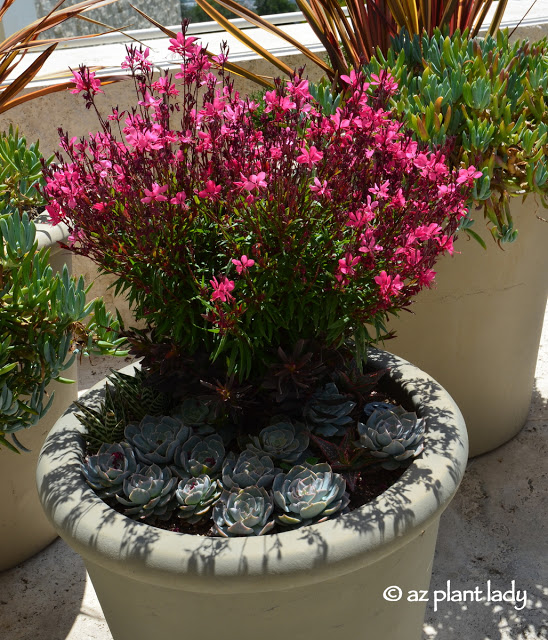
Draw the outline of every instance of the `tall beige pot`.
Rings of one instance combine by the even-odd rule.
[[[404,313],[399,319],[389,322],[389,328],[396,330],[397,338],[386,343],[386,348],[415,363],[439,381],[455,399],[464,416],[468,430],[471,456],[482,454],[503,444],[519,432],[527,418],[534,381],[534,376],[548,291],[548,223],[538,219],[537,215],[548,217],[536,197],[529,195],[523,204],[521,198],[513,198],[510,208],[520,235],[516,242],[500,249],[486,236],[487,251],[476,242],[462,237],[454,245],[460,255],[445,257],[437,264],[436,288],[421,293],[412,307],[415,315]]]
[[[33,427],[17,434],[18,440],[32,452],[18,455],[4,448],[0,449],[0,503],[2,507],[2,515],[0,519],[0,571],[6,570],[31,557],[52,542],[58,536],[43,513],[36,488],[35,477],[38,454],[48,432],[59,417],[77,397],[77,384],[69,385],[52,382],[47,389],[48,393],[55,392],[55,397],[48,414]],[[37,238],[40,246],[51,247],[50,262],[53,269],[59,271],[66,262],[70,270],[71,262],[71,254],[59,248],[57,241],[66,240],[68,233],[66,228],[37,223]],[[75,379],[76,375],[76,364],[65,372],[65,377]]]
[[[430,377],[408,363],[387,353],[374,351],[369,360],[377,367],[391,367],[390,379],[395,388],[407,395],[429,424],[425,452],[389,490],[367,505],[330,521],[274,535],[246,538],[211,538],[164,531],[124,517],[102,502],[84,481],[79,467],[85,455],[81,424],[69,412],[59,420],[45,442],[38,465],[37,480],[43,508],[63,539],[83,557],[114,640],[188,637],[278,640],[282,634],[294,640],[338,640],[363,637],[391,640],[420,640],[426,603],[407,600],[410,590],[428,590],[439,519],[453,496],[464,473],[467,457],[467,436],[462,416],[450,396]],[[98,397],[99,384],[84,399],[88,401]]]

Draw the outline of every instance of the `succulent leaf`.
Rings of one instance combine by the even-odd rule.
[[[202,475],[195,478],[194,477],[180,481],[175,491],[175,496],[178,503],[178,508],[177,513],[178,517],[186,521],[190,524],[195,524],[209,516],[216,501],[220,498],[222,491],[222,486],[219,481],[213,480],[207,475]]]
[[[255,485],[259,487],[270,488],[275,477],[281,470],[276,468],[271,458],[265,455],[260,456],[255,454],[249,450],[244,450],[237,458],[232,452],[228,455],[223,464],[222,471],[222,483],[227,490],[240,489]]]
[[[329,464],[325,463],[321,463],[314,465],[298,465],[292,468],[288,473],[277,476],[273,484],[273,496],[275,504],[280,512],[276,514],[276,521],[282,525],[295,527],[324,521],[334,514],[343,511],[349,503],[349,498],[346,492],[346,482],[342,476],[333,472]]]
[[[131,423],[126,427],[124,433],[127,441],[132,445],[135,450],[138,461],[145,465],[158,464],[168,465],[173,463],[176,452],[192,435],[192,429],[184,424],[179,420],[170,416],[150,416],[146,415],[139,424]]]
[[[174,494],[177,480],[172,474],[169,467],[160,468],[156,463],[149,466],[138,467],[137,471],[124,480],[122,493],[116,495],[116,499],[124,508],[124,514],[136,519],[149,519],[156,518],[162,520],[168,520],[177,506],[177,501]]]
[[[290,419],[283,416],[274,416],[272,419],[272,424],[262,429],[257,436],[251,436],[251,442],[247,444],[247,449],[256,455],[261,456],[265,455],[270,457],[274,460],[278,460],[289,463],[295,463],[302,457],[309,443],[309,438],[304,427],[301,423],[297,423],[293,424]]]
[[[365,424],[358,422],[358,431],[360,436],[359,445],[368,449],[372,456],[383,459],[382,467],[388,470],[393,470],[405,465],[424,450],[424,443],[425,419],[417,417],[416,413],[408,412],[402,407],[398,406],[388,410],[379,409],[373,412]]]
[[[275,523],[272,517],[273,507],[272,496],[262,487],[251,486],[235,491],[223,491],[221,497],[216,503],[213,509],[213,518],[216,530],[222,537],[262,535],[273,529]]]

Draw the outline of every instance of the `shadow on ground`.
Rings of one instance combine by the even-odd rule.
[[[62,540],[58,539],[48,549],[48,553],[42,553],[10,570],[0,573],[0,637],[4,640],[65,640],[78,616],[86,612],[82,610],[82,603],[86,586],[86,571],[80,556],[67,549]]]
[[[424,640],[485,640],[548,640],[548,539],[545,528],[548,503],[548,400],[545,390],[535,387],[528,421],[522,431],[511,441],[492,452],[470,461],[459,492],[442,517],[424,631]],[[446,591],[449,580],[451,591],[482,589],[481,601],[453,602],[441,601],[444,596],[438,593],[438,610],[434,612],[434,590]],[[496,589],[504,593],[512,589],[512,582],[521,593],[518,599],[523,599],[523,590],[527,593],[526,603],[485,601],[489,580],[492,595]]]

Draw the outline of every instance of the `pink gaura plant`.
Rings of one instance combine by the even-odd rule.
[[[226,46],[212,63],[197,40],[183,32],[171,41],[171,50],[181,57],[180,73],[154,76],[147,51],[130,47],[123,63],[135,83],[137,98],[134,108],[102,116],[95,103],[97,79],[84,68],[79,70],[77,88],[83,93],[88,107],[96,110],[101,130],[77,141],[61,131],[60,163],[45,169],[48,210],[54,222],[64,221],[71,229],[71,250],[94,260],[104,272],[117,275],[117,290],[126,292],[138,318],[148,322],[148,341],[170,345],[187,354],[205,353],[213,361],[223,354],[227,372],[245,380],[259,372],[277,347],[289,348],[302,338],[333,348],[351,338],[361,359],[368,343],[384,334],[387,316],[408,307],[416,293],[433,282],[435,261],[449,251],[477,173],[474,168],[450,171],[442,149],[433,155],[414,141],[384,105],[396,86],[390,75],[378,77],[370,87],[357,70],[344,78],[349,88],[336,112],[328,115],[311,95],[301,69],[289,82],[277,81],[275,90],[265,93],[262,104],[239,94],[223,68],[227,53]]]

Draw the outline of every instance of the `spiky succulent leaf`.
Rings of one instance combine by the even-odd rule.
[[[332,382],[326,384],[323,388],[316,391],[307,402],[304,408],[303,413],[309,427],[313,432],[322,436],[329,437],[335,436],[340,437],[344,436],[348,427],[352,421],[350,414],[357,404],[349,399],[346,395],[340,393],[336,385]]]
[[[124,508],[124,514],[136,519],[142,519],[147,520],[155,518],[162,520],[168,520],[177,506],[177,501],[174,494],[177,480],[172,474],[168,466],[161,468],[155,464],[139,467],[137,471],[124,480],[122,493],[116,495],[116,499]]]
[[[143,418],[139,424],[131,423],[126,427],[124,432],[126,440],[132,445],[135,450],[138,461],[144,464],[159,464],[168,465],[172,463],[177,450],[192,436],[192,429],[184,424],[179,420],[170,416],[147,416]]]
[[[223,464],[222,471],[222,482],[225,488],[229,490],[245,488],[253,485],[270,489],[275,476],[282,471],[276,468],[271,458],[265,455],[259,456],[248,450],[244,450],[237,458],[232,452],[228,455]]]
[[[272,496],[262,487],[252,486],[230,492],[224,490],[221,497],[216,503],[213,509],[213,518],[216,530],[222,537],[262,535],[273,529],[275,523],[272,517],[273,509]]]
[[[113,371],[109,378],[109,380],[113,386],[118,399],[126,408],[126,412],[132,421],[141,421],[146,415],[153,416],[167,415],[169,411],[170,400],[167,394],[147,386],[146,382],[147,378],[147,372],[136,368],[132,375],[126,374],[122,372]]]
[[[342,476],[333,472],[330,466],[326,463],[320,463],[315,465],[298,465],[294,467],[286,474],[281,474],[275,478],[273,485],[273,496],[276,507],[279,511],[276,515],[276,520],[280,525],[296,527],[326,520],[334,514],[342,512],[347,506],[350,498],[346,492],[346,482]]]
[[[265,455],[270,457],[274,460],[278,460],[292,464],[298,461],[303,455],[309,443],[309,437],[304,426],[300,423],[293,424],[290,419],[283,416],[274,416],[270,425],[262,429],[257,436],[250,436],[251,442],[247,444],[247,449],[256,455],[261,456]]]
[[[74,403],[80,411],[76,416],[80,423],[85,427],[86,431],[85,435],[89,451],[97,451],[104,443],[109,444],[120,442],[124,437],[124,430],[128,422],[124,405],[116,401],[113,389],[108,383],[105,387],[105,395],[104,399],[97,408],[88,407],[77,401]]]
[[[175,494],[178,504],[178,508],[177,513],[178,517],[186,521],[190,524],[195,524],[209,516],[216,501],[220,498],[222,491],[222,486],[219,481],[213,480],[207,475],[202,475],[195,478],[193,477],[186,480],[181,480],[178,485]]]
[[[97,454],[90,456],[81,466],[82,472],[87,482],[97,493],[102,498],[112,497],[122,491],[124,480],[137,471],[137,464],[134,451],[127,442],[112,444],[103,444]]]
[[[415,413],[406,411],[403,407],[398,406],[388,410],[380,409],[374,412],[365,424],[358,422],[358,431],[360,436],[359,444],[369,450],[372,456],[383,459],[382,467],[388,470],[396,469],[408,463],[423,451],[424,445],[425,419],[417,417]]]

